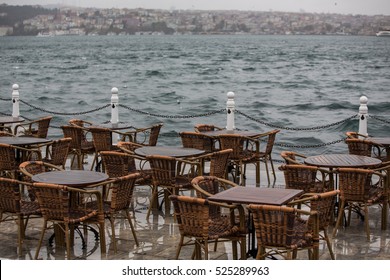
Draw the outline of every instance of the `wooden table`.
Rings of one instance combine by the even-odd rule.
[[[206,152],[203,150],[196,149],[192,148],[174,147],[168,146],[145,146],[143,147],[137,148],[134,152],[138,155],[144,157],[152,155],[158,155],[175,157],[179,158],[183,158],[187,157],[200,155]]]
[[[67,186],[84,188],[90,185],[102,182],[108,179],[108,175],[104,173],[100,172],[84,170],[66,170],[64,171],[54,171],[46,172],[38,174],[32,176],[32,180],[35,182],[40,182],[45,183],[67,185]]]
[[[250,187],[246,186],[247,187],[234,187],[210,196],[207,200],[218,202],[228,203],[243,204],[266,204],[279,206],[284,205],[291,201],[296,197],[304,193],[304,190],[289,189],[267,188]],[[251,218],[249,218],[248,221],[249,222],[248,227],[249,234],[248,239],[248,251],[247,255],[255,258],[257,254],[257,249],[255,245],[255,232],[253,222]]]
[[[13,136],[7,137],[0,137],[0,143],[12,145],[17,146],[24,146],[37,145],[47,143],[53,141],[50,139],[46,138],[42,138],[27,136],[11,137]]]
[[[330,168],[330,169],[335,168],[365,168],[376,167],[380,165],[382,161],[376,158],[364,156],[348,154],[322,154],[324,155],[311,156],[306,158],[304,161],[305,164],[321,167]]]
[[[280,206],[286,204],[291,201],[294,197],[301,195],[304,191],[302,190],[290,189],[268,188],[250,187],[234,187],[224,191],[218,193],[207,198],[211,201],[223,202],[227,203],[250,204],[264,204],[275,205]]]
[[[3,126],[6,124],[20,123],[21,122],[22,122],[26,120],[20,117],[5,116],[1,116],[3,117],[0,117],[0,125]]]

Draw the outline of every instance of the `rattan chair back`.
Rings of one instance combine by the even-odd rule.
[[[188,148],[193,148],[201,150],[205,150],[207,152],[211,152],[215,150],[214,145],[214,139],[204,134],[188,131],[184,131],[186,132],[180,132],[179,134],[181,138],[182,144],[183,147]]]
[[[25,200],[22,195],[20,190],[30,186],[30,184],[26,182],[19,181],[14,179],[2,178],[0,176],[0,222],[13,221],[15,220],[18,227],[18,255],[21,256],[22,254],[22,246],[29,217],[33,215],[40,216],[40,211],[39,206],[37,202],[29,201]],[[9,219],[9,216],[13,216],[15,219]]]
[[[313,259],[318,259],[318,219],[317,212],[313,211],[312,212],[285,206],[261,205],[256,205],[252,204],[248,206],[253,216],[254,225],[256,233],[258,248],[257,259],[264,259],[267,255],[277,254],[289,259],[293,259],[293,252],[300,250],[306,249],[310,250],[317,249],[315,253],[310,257]],[[311,218],[314,223],[314,232],[308,227],[308,222]],[[266,251],[270,249],[274,251]]]

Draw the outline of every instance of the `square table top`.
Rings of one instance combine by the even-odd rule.
[[[305,191],[301,190],[291,189],[267,188],[251,187],[245,186],[247,187],[234,187],[216,194],[207,198],[211,201],[231,203],[250,204],[266,204],[279,206],[284,205],[291,201],[295,197],[300,195]]]

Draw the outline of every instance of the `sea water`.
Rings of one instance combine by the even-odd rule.
[[[196,123],[211,123],[222,127],[226,126],[226,109],[227,93],[231,91],[235,93],[235,125],[237,129],[257,130],[263,132],[277,128],[281,130],[277,137],[274,153],[276,159],[281,150],[293,150],[307,154],[316,154],[330,152],[346,152],[346,145],[342,141],[347,130],[358,130],[359,97],[367,95],[369,114],[380,118],[368,118],[368,134],[380,136],[389,135],[390,38],[347,36],[309,36],[185,35],[181,36],[67,36],[45,37],[0,37],[0,114],[8,115],[12,113],[11,93],[13,84],[18,84],[21,99],[20,112],[22,116],[31,119],[53,114],[52,126],[49,133],[54,137],[61,137],[60,126],[72,118],[79,118],[95,122],[108,122],[111,117],[110,101],[112,87],[119,88],[119,120],[140,128],[160,121],[164,123],[159,140],[161,144],[180,144],[179,131],[191,130]]]

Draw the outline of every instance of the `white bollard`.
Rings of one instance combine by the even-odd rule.
[[[358,133],[364,135],[368,135],[367,130],[367,124],[368,108],[367,106],[368,100],[366,96],[361,96],[363,97],[360,97],[359,117],[359,129]]]
[[[113,128],[117,127],[119,122],[119,114],[118,105],[119,101],[118,94],[118,88],[114,87],[113,87],[111,91],[112,96],[111,97],[111,121],[110,121]],[[117,145],[119,134],[113,133],[112,136],[112,143]]]
[[[228,99],[226,104],[227,114],[227,124],[226,129],[229,130],[234,130],[235,128],[235,124],[234,113],[235,109],[234,92],[228,92],[227,95]]]
[[[11,87],[13,88],[12,97],[13,109],[12,113],[12,117],[16,118],[20,116],[19,101],[19,88],[18,84],[15,84]]]

